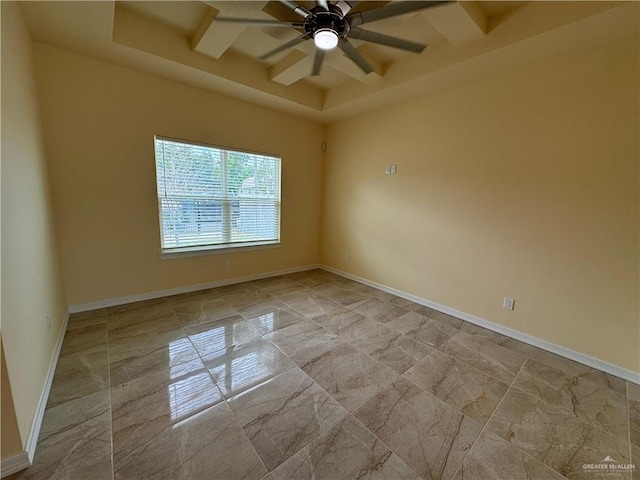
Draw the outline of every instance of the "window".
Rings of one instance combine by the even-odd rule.
[[[155,136],[156,173],[162,249],[164,253],[231,247],[272,244],[280,242],[280,158],[272,156],[232,150]]]

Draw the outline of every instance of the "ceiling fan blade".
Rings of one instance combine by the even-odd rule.
[[[433,7],[450,2],[448,0],[440,1],[428,1],[395,1],[383,7],[373,9],[362,12],[357,12],[349,15],[349,21],[352,26],[355,26],[411,12]]]
[[[302,42],[307,38],[307,34],[302,34],[294,39],[266,53],[259,57],[260,59],[264,60],[270,57],[288,49]]]
[[[325,50],[318,48],[316,48],[312,72],[312,76],[316,76],[320,74],[321,69],[324,58],[325,52]]]
[[[311,15],[311,12],[304,7],[292,1],[288,0],[280,0],[280,2],[288,7],[296,13],[304,18],[305,18],[309,15]]]
[[[362,57],[348,40],[345,39],[339,42],[339,47],[353,62],[357,64],[364,73],[368,74],[374,71],[369,63]]]
[[[341,0],[336,3],[337,7],[342,11],[343,15],[346,15],[360,2],[356,0],[352,0],[344,1],[346,0]]]
[[[327,11],[329,11],[329,5],[327,0],[317,0],[316,3],[317,5]]]
[[[239,23],[260,26],[285,27],[298,28],[303,26],[305,24],[302,22],[287,22],[275,20],[266,20],[246,18],[215,17],[215,21],[221,22],[232,23]]]
[[[420,53],[426,48],[426,45],[388,35],[361,29],[357,27],[352,27],[349,32],[349,37],[352,38],[379,44],[413,52]]]

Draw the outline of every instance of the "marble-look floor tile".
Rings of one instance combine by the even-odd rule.
[[[267,473],[251,445],[228,406],[222,403],[188,418],[164,430],[144,443],[130,450],[124,450],[116,454],[114,458],[116,480],[160,479],[236,479],[259,480]]]
[[[136,311],[151,310],[158,306],[166,306],[166,298],[163,297],[152,299],[124,304],[106,308],[107,314],[110,316],[125,312]]]
[[[303,298],[298,298],[295,300],[288,300],[286,303],[292,308],[299,312],[306,317],[312,319],[332,312],[344,308],[344,306],[320,294],[314,292]]]
[[[342,342],[337,344],[332,348],[301,366],[304,371],[346,408],[349,412],[363,403],[399,374],[348,344]]]
[[[367,287],[367,290],[362,290],[362,294],[363,293],[369,296],[377,298],[384,301],[388,303],[399,298],[395,295],[388,292],[371,287]]]
[[[299,286],[294,288],[290,288],[273,292],[273,296],[282,301],[286,303],[295,303],[297,299],[303,300],[314,294],[312,289],[304,286]]]
[[[166,369],[148,374],[111,388],[111,397],[113,424],[113,446],[114,452],[131,449],[170,426],[203,410],[221,401],[222,396],[200,359],[198,359]]]
[[[104,390],[68,402],[46,410],[41,428],[33,466],[17,474],[16,479],[50,479],[59,478],[108,480],[112,478],[110,455],[111,451],[111,427],[108,390]],[[85,476],[90,473],[94,476]]]
[[[347,411],[299,368],[294,368],[260,385],[231,398],[229,404],[268,470],[272,470],[346,416]]]
[[[418,304],[406,299],[399,297],[397,297],[391,300],[390,299],[390,303],[395,306],[402,308],[408,311],[414,311],[421,307],[423,305]]]
[[[330,299],[336,302],[345,306],[350,306],[354,308],[372,297],[367,296],[357,291],[341,287],[336,289],[325,295]]]
[[[237,310],[246,307],[259,304],[266,301],[271,301],[274,297],[269,293],[255,287],[251,287],[246,289],[235,291],[231,293],[225,294],[222,297],[223,301]]]
[[[423,343],[408,337],[383,325],[378,325],[367,333],[351,341],[350,343],[398,373],[403,373],[433,351],[433,348]]]
[[[640,400],[636,400],[633,398],[629,397],[628,402],[630,437],[630,441],[632,445],[640,448]]]
[[[453,316],[425,306],[421,306],[413,311],[425,316],[440,323],[445,324],[456,329],[460,329],[464,326],[465,322],[463,320]]]
[[[175,313],[182,326],[186,328],[227,318],[238,314],[237,310],[226,303],[221,299],[213,299],[206,297],[195,299],[184,299],[177,301],[169,302],[170,306]]]
[[[461,332],[442,345],[439,350],[454,358],[470,365],[506,383],[511,383],[528,357],[498,345],[484,338],[477,336]]]
[[[374,316],[373,319],[380,323],[386,324],[394,320],[407,314],[412,310],[404,308],[397,306],[393,306],[392,310],[389,310],[384,313],[380,313]]]
[[[485,479],[534,480],[562,480],[566,478],[547,466],[531,457],[498,436],[490,433],[484,432],[478,439],[454,476],[452,480],[476,479],[481,480]]]
[[[255,282],[261,290],[272,293],[279,292],[284,290],[291,291],[298,289],[302,287],[299,282],[292,278],[285,276],[277,276],[279,277],[265,278],[267,279],[256,280]]]
[[[394,297],[392,294],[385,292],[370,286],[363,283],[352,281],[348,281],[343,284],[343,287],[362,293],[370,297],[375,297],[378,295],[382,296],[386,296],[390,298]]]
[[[84,353],[59,357],[47,404],[48,408],[109,388],[108,349],[106,343],[103,347],[90,350]]]
[[[304,365],[310,360],[328,351],[336,342],[340,342],[337,336],[314,322],[306,319],[301,322],[276,331],[263,337],[274,343],[298,365]]]
[[[171,312],[139,323],[135,322],[123,321],[115,323],[109,322],[109,340],[112,344],[115,340],[139,338],[143,341],[147,337],[155,336],[181,328],[181,325],[175,315]]]
[[[544,402],[534,395],[524,393],[511,388],[487,424],[487,431],[493,432],[528,454],[569,478],[591,478],[592,474],[586,476],[582,465],[600,463],[605,457],[610,456],[620,463],[629,463],[629,446],[628,439],[620,439],[576,418],[573,414]]]
[[[270,306],[269,307],[257,310],[251,313],[242,313],[243,317],[262,334],[268,334],[286,327],[292,325],[299,323],[305,319],[296,312],[285,308],[277,308]]]
[[[224,287],[220,287],[216,288],[196,290],[179,294],[164,297],[165,302],[170,305],[173,302],[179,301],[183,299],[193,298],[195,299],[207,297],[211,298],[217,295],[214,292],[220,291],[219,290]]]
[[[289,309],[289,306],[280,300],[274,297],[272,297],[266,300],[249,304],[247,305],[236,307],[237,312],[246,319],[253,318],[266,312],[273,311],[277,309],[282,309],[284,310]]]
[[[293,362],[275,346],[266,340],[259,337],[244,343],[222,350],[213,353],[203,358],[204,363],[223,395],[227,398],[265,381],[295,366]]]
[[[433,353],[410,369],[405,373],[404,377],[473,419],[483,424],[487,421],[510,386],[438,351],[434,351]]]
[[[630,436],[631,448],[637,450],[638,454],[636,454],[634,458],[634,462],[638,465],[640,465],[640,445],[638,445],[640,442],[640,418],[636,417],[630,418],[630,428],[631,434]],[[640,469],[640,466],[637,467]]]
[[[325,297],[329,298],[333,295],[344,291],[344,283],[342,279],[336,279],[329,282],[324,283],[317,286],[313,289],[315,292]]]
[[[283,478],[409,478],[466,480],[560,478],[596,480],[584,463],[640,463],[640,386],[470,324],[463,320],[322,270],[312,270],[71,315],[52,386],[33,466],[6,480],[113,480],[114,462],[118,479],[158,478],[279,480]],[[640,468],[612,478],[640,480]],[[185,328],[205,355],[203,362]],[[500,399],[506,385],[512,385]]]
[[[361,422],[424,479],[448,479],[452,477],[481,430],[481,426],[443,402],[401,377],[354,412],[354,416]]]
[[[640,447],[636,445],[631,445],[631,462],[634,466],[631,473],[632,480],[640,480]]]
[[[116,354],[112,354],[110,368],[110,376],[111,388],[122,383],[156,371],[166,369],[199,358],[198,354],[191,342],[181,329],[169,332],[170,338],[154,338],[139,346],[143,348],[135,348],[136,342],[121,343],[113,349]]]
[[[86,354],[95,351],[102,350],[107,344],[108,339],[107,332],[107,323],[100,323],[85,326],[66,331],[60,353],[60,357],[70,356],[68,355]]]
[[[366,316],[351,309],[346,307],[314,318],[314,321],[343,339],[349,341],[375,328],[379,323]]]
[[[320,285],[332,282],[330,279],[320,274],[316,275],[310,274],[307,272],[300,272],[301,275],[297,277],[293,277],[301,287],[305,287],[309,289],[313,290]]]
[[[148,322],[152,322],[158,318],[162,318],[173,315],[173,312],[166,301],[155,300],[148,302],[140,302],[146,304],[142,306],[136,304],[132,304],[109,308],[108,313],[108,317],[109,331],[131,325],[139,325]]]
[[[640,384],[634,383],[628,381],[626,382],[627,388],[627,396],[630,400],[634,400],[638,402],[640,402]],[[637,380],[640,381],[640,378]]]
[[[461,330],[466,333],[480,336],[489,340],[496,344],[524,355],[529,355],[532,351],[534,347],[531,346],[519,341],[484,328],[475,325],[470,323],[465,323]]]
[[[435,348],[445,342],[450,338],[458,333],[458,330],[443,324],[440,324],[416,312],[410,312],[387,323],[386,326],[395,330],[409,337]]]
[[[260,332],[252,326],[240,315],[235,316],[185,329],[186,333],[196,349],[201,356],[205,356],[220,350],[224,350],[235,345],[251,340],[260,336]]]
[[[208,295],[213,298],[218,298],[239,293],[243,293],[249,291],[254,291],[259,288],[251,282],[240,282],[242,283],[231,284],[213,288],[209,290]]]
[[[381,298],[374,297],[358,305],[354,308],[359,314],[365,315],[373,319],[377,317],[383,318],[387,315],[394,309],[394,305],[389,302],[379,299]]]
[[[571,376],[557,369],[530,359],[525,365],[513,383],[512,387],[532,395],[547,403],[571,413],[580,419],[611,434],[624,438],[628,438],[629,428],[626,396],[578,377]]]
[[[187,299],[192,299],[196,303],[209,300],[214,301],[221,300],[223,295],[240,290],[244,290],[241,286],[241,284],[235,284],[219,287],[201,289],[165,297],[164,298],[167,303],[171,306],[176,303],[180,303],[184,299],[186,303],[188,303]]]
[[[535,347],[531,355],[531,359],[550,366],[564,372],[565,374],[584,379],[601,386],[606,387],[614,391],[622,394],[626,394],[626,382],[622,379],[571,360],[540,349]]]
[[[38,464],[17,473],[4,478],[8,480],[84,480],[88,479],[95,480],[113,480],[112,465],[112,457],[110,453],[100,458],[94,458],[88,455],[80,461],[72,462],[55,462],[43,467]]]
[[[107,320],[106,309],[99,309],[70,315],[67,325],[67,331],[99,324],[106,324]]]
[[[121,366],[132,360],[142,358],[146,356],[153,357],[149,362],[161,364],[164,360],[169,365],[173,365],[191,359],[192,355],[192,349],[189,349],[190,343],[182,327],[174,330],[163,332],[156,332],[152,334],[142,334],[131,337],[124,337],[117,339],[112,339],[109,343],[109,359],[113,374],[113,365]]]
[[[271,473],[272,480],[302,480],[375,479],[420,480],[415,472],[350,415],[348,417],[313,441],[290,458]]]

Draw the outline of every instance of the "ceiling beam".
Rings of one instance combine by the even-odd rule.
[[[232,8],[232,4],[227,7],[224,2],[215,2],[216,7],[209,5],[197,29],[191,38],[191,50],[213,58],[219,59],[242,33],[246,29],[247,25],[238,23],[220,22],[214,21],[218,15],[237,16],[237,8]],[[267,2],[263,1],[261,2],[252,2],[252,7],[259,11]]]
[[[288,55],[274,65],[269,68],[268,75],[270,80],[284,85],[288,86],[311,74],[313,63],[313,56],[296,49],[293,49]]]
[[[285,57],[269,68],[268,74],[270,80],[288,86],[303,78],[307,77],[311,74],[315,52],[315,48],[310,41],[295,48]],[[372,83],[382,78],[384,72],[384,68],[383,64],[374,60],[367,56],[367,61],[375,70],[367,75],[351,60],[342,53],[336,49],[325,56],[325,59],[323,67],[330,66],[336,70],[362,83]]]
[[[366,74],[351,60],[343,54],[336,55],[331,55],[326,61],[326,63],[336,70],[362,83],[371,83],[380,80],[384,73],[384,65],[367,55],[363,55],[369,64],[373,68],[373,72]]]
[[[455,45],[459,45],[484,37],[488,31],[487,22],[487,17],[477,1],[459,1],[440,6],[436,8],[425,10],[424,13],[433,27],[437,29],[449,42]]]

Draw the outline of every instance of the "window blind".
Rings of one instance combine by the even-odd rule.
[[[162,249],[194,249],[207,246],[228,247],[280,242],[280,172],[281,162],[279,157],[251,153],[180,141],[155,136],[156,173]]]

